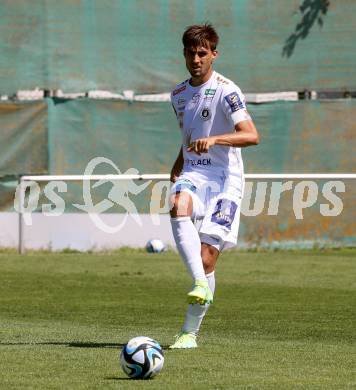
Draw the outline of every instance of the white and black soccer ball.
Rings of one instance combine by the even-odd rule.
[[[120,363],[123,370],[130,378],[137,379],[146,379],[154,377],[162,370],[164,362],[164,355],[161,347],[158,342],[148,337],[140,336],[132,339],[125,345],[121,352],[120,359]]]
[[[152,253],[160,253],[166,250],[166,246],[165,245],[161,240],[157,239],[152,239],[147,242],[146,247],[147,252]]]

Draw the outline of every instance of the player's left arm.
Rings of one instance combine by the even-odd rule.
[[[236,123],[234,132],[198,139],[191,143],[188,150],[194,152],[199,155],[202,153],[207,153],[210,147],[216,145],[222,145],[236,147],[245,147],[259,144],[260,138],[257,130],[252,120],[249,119]]]
[[[223,111],[228,119],[235,125],[231,132],[224,134],[211,136],[195,140],[189,147],[188,150],[199,154],[208,152],[210,147],[217,145],[221,145],[233,147],[245,147],[259,144],[259,134],[247,110],[244,96],[239,88],[233,84],[227,84],[224,88],[219,101],[220,107]]]

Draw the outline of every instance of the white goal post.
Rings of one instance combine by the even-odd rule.
[[[108,174],[106,175],[25,175],[19,177],[19,196],[18,231],[18,251],[20,254],[24,253],[23,238],[23,217],[26,183],[30,181],[40,182],[59,181],[96,181],[103,180],[114,181],[137,180],[170,180],[170,174],[140,174],[130,175],[124,174],[120,175]],[[319,180],[342,179],[356,179],[356,173],[284,173],[282,174],[245,174],[245,179],[258,180],[264,180],[277,179],[284,180],[288,179],[303,180],[314,179]]]

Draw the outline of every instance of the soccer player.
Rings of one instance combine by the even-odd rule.
[[[239,223],[241,202],[244,190],[244,174],[240,148],[259,144],[259,135],[246,107],[244,96],[237,85],[213,70],[213,64],[218,55],[217,48],[219,37],[211,24],[189,26],[182,37],[186,65],[191,77],[176,87],[171,94],[171,101],[178,120],[182,136],[182,146],[171,172],[171,180],[173,184],[170,197],[171,203],[171,223],[173,235],[179,252],[193,280],[193,287],[187,298],[189,304],[183,326],[174,343],[170,348],[197,348],[196,338],[203,318],[212,302],[215,288],[215,278],[214,271],[219,254],[224,250],[236,245]]]

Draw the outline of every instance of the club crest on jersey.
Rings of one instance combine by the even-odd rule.
[[[232,112],[235,112],[241,109],[245,109],[246,108],[244,104],[241,100],[237,92],[233,92],[226,96],[225,95],[225,100],[226,100],[230,107]]]
[[[211,117],[211,112],[209,108],[208,107],[204,107],[200,113],[200,118],[205,121],[210,119]]]

